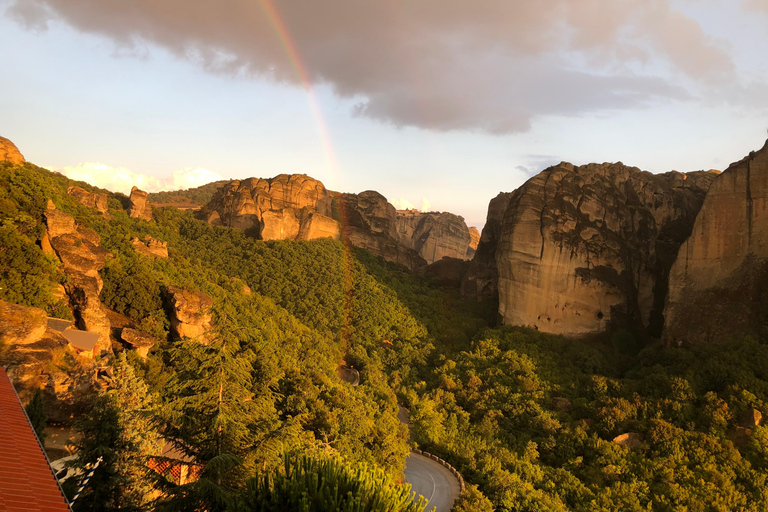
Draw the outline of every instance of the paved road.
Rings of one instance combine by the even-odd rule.
[[[433,507],[436,507],[436,512],[450,512],[454,502],[458,497],[461,491],[459,482],[449,470],[437,462],[427,457],[412,452],[406,459],[405,481],[412,485],[412,490],[418,495],[424,496],[428,501],[427,512]],[[398,416],[401,422],[408,425],[408,412],[400,406]]]
[[[434,506],[437,512],[449,512],[460,493],[460,485],[455,476],[446,468],[434,460],[412,452],[406,459],[405,480],[412,485],[412,491],[425,497],[428,501],[427,512]]]

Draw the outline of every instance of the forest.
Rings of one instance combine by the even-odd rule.
[[[128,318],[157,340],[145,361],[115,341],[110,386],[81,396],[83,413],[74,423],[81,436],[76,466],[83,467],[101,457],[102,462],[74,510],[404,510],[425,510],[424,502],[413,504],[401,480],[406,456],[412,446],[430,451],[456,466],[469,485],[454,506],[455,511],[768,511],[768,427],[744,423],[756,411],[768,411],[768,340],[737,336],[709,343],[672,347],[621,329],[601,338],[576,340],[498,323],[494,304],[463,300],[457,290],[335,240],[263,242],[234,229],[208,226],[189,211],[170,207],[155,208],[153,222],[129,218],[124,209],[126,197],[109,192],[109,216],[83,206],[66,192],[70,185],[97,190],[32,165],[0,165],[0,300],[42,308],[51,316],[70,316],[67,305],[52,292],[66,277],[40,246],[47,200],[98,234],[112,256],[100,272],[104,283],[100,298],[105,307]],[[171,336],[165,290],[172,285],[193,289],[212,296],[215,331],[210,344]],[[195,481],[178,486],[146,465],[167,441],[199,470]],[[135,252],[129,240],[147,235],[168,243],[169,259],[153,259]],[[342,361],[360,371],[360,386],[352,387],[338,378],[337,368]],[[412,441],[397,417],[398,403],[409,410]]]

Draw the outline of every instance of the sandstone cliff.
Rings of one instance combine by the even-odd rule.
[[[462,217],[446,212],[420,212],[416,210],[401,210],[396,212],[397,229],[398,240],[404,245],[417,251],[421,257],[431,264],[444,258],[471,259],[471,253],[472,236]]]
[[[79,328],[99,334],[99,340],[94,350],[94,355],[111,352],[110,333],[110,323],[100,302],[99,297],[103,284],[99,271],[104,265],[109,253],[99,245],[100,239],[96,233],[77,224],[71,216],[56,209],[55,205],[49,200],[45,213],[45,219],[47,230],[41,242],[44,251],[55,254],[61,261],[63,269],[68,278],[65,289]]]
[[[106,213],[108,209],[108,199],[106,194],[102,193],[91,193],[80,187],[74,186],[70,186],[67,191],[67,194],[75,198],[81,203],[87,207],[96,209],[102,213]]]
[[[25,159],[13,142],[6,138],[0,136],[0,161],[8,161],[16,165],[25,163]]]
[[[171,329],[178,338],[195,338],[204,345],[210,342],[213,335],[211,331],[213,325],[211,311],[213,304],[212,298],[206,294],[171,285],[167,287],[167,295],[171,310]]]
[[[731,165],[714,181],[696,219],[691,235],[682,246],[670,274],[669,293],[666,310],[665,338],[671,341],[699,342],[726,338],[731,335],[745,333],[765,334],[768,317],[768,297],[765,292],[768,285],[768,141],[762,149]]]
[[[678,248],[688,236],[705,194],[716,174],[706,172],[653,174],[620,164],[591,164],[579,167],[563,162],[540,173],[511,194],[501,194],[490,203],[488,219],[473,264],[464,283],[465,293],[477,296],[491,293],[498,288],[499,312],[506,324],[529,325],[546,332],[570,335],[582,335],[600,332],[611,326],[627,326],[659,336],[663,322],[662,315],[669,271]]]
[[[329,237],[336,239],[343,237],[353,245],[365,248],[378,255],[411,268],[418,268],[446,256],[467,259],[471,258],[472,235],[461,217],[446,213],[399,212],[380,194],[374,191],[351,194],[328,191],[321,182],[305,175],[280,175],[270,179],[251,178],[244,180],[234,180],[223,185],[204,208],[202,214],[207,222],[214,225],[223,225],[247,231],[263,240],[291,239],[296,240],[312,240]]]
[[[137,218],[149,221],[152,221],[152,208],[147,199],[147,192],[142,191],[134,186],[131,191],[129,198],[130,206],[128,213],[131,218]]]

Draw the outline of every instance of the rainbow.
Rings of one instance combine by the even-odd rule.
[[[327,125],[321,111],[308,70],[299,52],[296,44],[283,19],[272,0],[259,0],[261,7],[277,35],[306,93],[311,112],[317,126],[326,159],[326,163],[333,179],[338,179],[339,168]]]
[[[339,174],[339,167],[326,123],[321,111],[308,70],[302,59],[295,42],[283,19],[272,0],[259,0],[261,7],[277,35],[306,93],[311,112],[317,126],[326,159],[326,164],[333,180],[338,180]],[[341,336],[342,345],[341,350],[343,355],[349,348],[349,335],[352,327],[350,321],[352,313],[353,287],[353,258],[350,245],[344,234],[347,223],[344,209],[340,207],[341,235],[343,246],[342,263],[344,303]]]

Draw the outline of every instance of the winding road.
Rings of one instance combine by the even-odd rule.
[[[412,485],[412,491],[428,500],[427,512],[434,506],[437,512],[450,512],[454,502],[458,497],[461,491],[459,481],[449,470],[436,461],[424,456],[412,452],[406,459],[405,481]],[[401,407],[397,415],[402,423],[408,424],[408,413]]]

